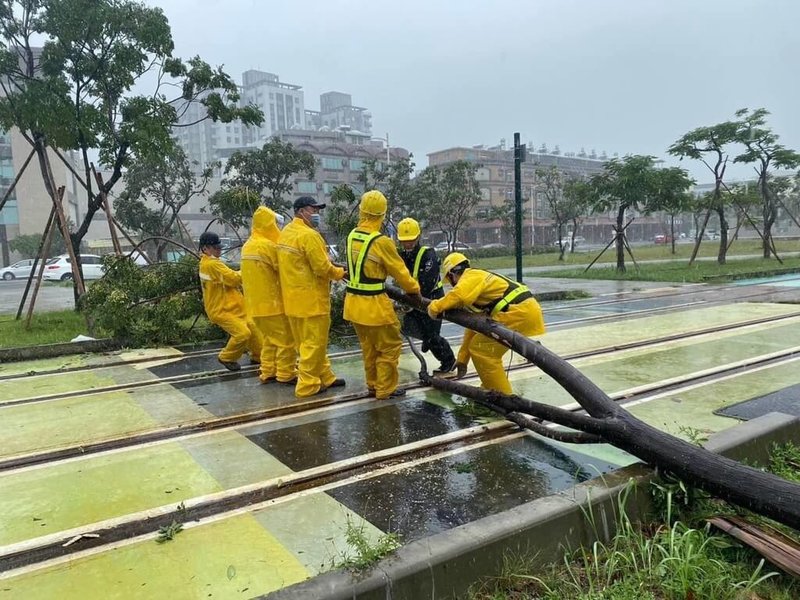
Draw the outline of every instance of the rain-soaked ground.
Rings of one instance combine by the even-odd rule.
[[[0,598],[245,598],[260,595],[332,568],[349,552],[345,536],[356,528],[371,540],[388,531],[410,542],[551,494],[636,460],[609,445],[572,446],[547,441],[471,411],[462,399],[414,386],[419,365],[407,351],[401,359],[401,382],[412,386],[404,399],[381,402],[366,397],[360,356],[350,351],[333,355],[333,368],[349,385],[301,402],[287,386],[260,384],[252,368],[239,375],[220,374],[213,354],[160,349],[105,356],[71,357],[0,366]],[[550,331],[540,341],[572,363],[642,420],[675,434],[691,438],[734,426],[739,421],[715,411],[799,384],[795,340],[800,339],[800,306],[775,303],[786,298],[784,291],[754,286],[661,288],[544,306]],[[190,520],[170,542],[157,545],[155,532],[90,548],[79,538],[49,560],[25,559],[38,547],[61,544],[106,527],[125,527],[175,507],[223,498],[227,507],[196,522]],[[509,355],[510,378],[517,394],[554,405],[571,406],[574,400],[540,372]],[[244,498],[251,490],[274,490],[254,505]],[[447,325],[444,333],[458,337],[458,327]]]

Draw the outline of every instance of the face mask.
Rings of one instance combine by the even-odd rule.
[[[315,214],[310,215],[310,222],[312,227],[317,228],[320,226],[321,220],[321,215],[317,213],[313,213]]]

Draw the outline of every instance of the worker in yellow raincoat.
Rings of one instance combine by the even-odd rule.
[[[231,269],[220,260],[221,250],[221,240],[215,232],[203,232],[199,242],[201,254],[199,269],[205,311],[210,321],[218,326],[231,336],[218,356],[219,361],[227,370],[238,371],[241,367],[237,361],[249,346],[251,362],[258,362],[261,351],[260,337],[253,323],[247,319],[243,295],[240,290],[242,283],[241,273]]]
[[[320,222],[320,211],[326,206],[307,196],[303,196],[294,201],[294,219],[281,230],[278,240],[278,256],[280,284],[285,314],[288,319],[298,355],[297,377],[295,392],[296,397],[310,397],[332,387],[345,386],[345,381],[334,374],[327,354],[330,323],[330,282],[343,279],[345,273],[344,269],[331,263],[324,240],[317,230]]]
[[[400,287],[408,294],[420,296],[420,285],[411,275],[399,254],[392,240],[380,233],[387,209],[387,200],[381,192],[373,190],[365,193],[360,200],[358,226],[348,234],[346,254],[349,276],[344,305],[344,319],[352,323],[356,331],[362,350],[368,391],[378,399],[399,397],[405,395],[405,390],[397,388],[399,379],[398,367],[402,344],[399,321],[392,304],[385,291],[386,276],[391,276]]]
[[[451,253],[443,260],[443,270],[445,277],[454,288],[442,298],[431,302],[428,307],[428,315],[437,319],[444,311],[461,308],[480,311],[506,327],[528,337],[545,334],[545,326],[541,308],[527,287],[498,274],[470,267],[468,258],[460,253]],[[466,329],[458,355],[456,367],[459,378],[465,374],[469,360],[473,361],[483,388],[497,391],[506,394],[512,394],[512,389],[503,366],[502,358],[509,348],[488,337]]]
[[[251,235],[242,248],[241,265],[241,275],[246,309],[248,317],[255,325],[261,337],[260,380],[263,384],[278,380],[281,384],[296,380],[296,350],[289,323],[285,315],[278,271],[278,259],[277,242],[280,232],[277,222],[277,215],[267,207],[261,206],[254,212]]]

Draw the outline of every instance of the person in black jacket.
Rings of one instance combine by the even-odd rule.
[[[397,235],[401,248],[400,254],[413,277],[419,282],[422,296],[429,299],[438,299],[445,296],[440,276],[440,262],[433,248],[420,246],[421,229],[418,222],[411,218],[405,218],[398,223]],[[441,334],[442,321],[432,319],[426,314],[414,310],[405,314],[402,326],[402,332],[407,335],[422,340],[422,352],[431,351],[441,365],[432,373],[436,375],[445,375],[451,373],[455,367],[456,359],[448,341]]]

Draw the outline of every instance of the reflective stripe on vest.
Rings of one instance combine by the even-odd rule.
[[[527,287],[500,274],[492,273],[491,274],[501,278],[508,282],[509,285],[504,294],[499,300],[488,304],[480,308],[486,312],[492,317],[505,310],[511,305],[528,299],[534,296]]]
[[[364,266],[370,247],[375,240],[383,234],[376,232],[367,233],[356,230],[352,230],[348,236],[346,248],[349,276],[350,277],[346,287],[348,292],[358,295],[377,295],[385,292],[385,281],[366,277],[363,270]],[[353,243],[355,240],[362,243],[356,262],[353,262]]]
[[[412,275],[415,280],[419,281],[419,269],[421,265],[422,258],[424,254],[430,248],[425,246],[421,246],[416,256]],[[442,288],[443,286],[441,279],[439,278],[436,284],[433,289],[436,290]]]

